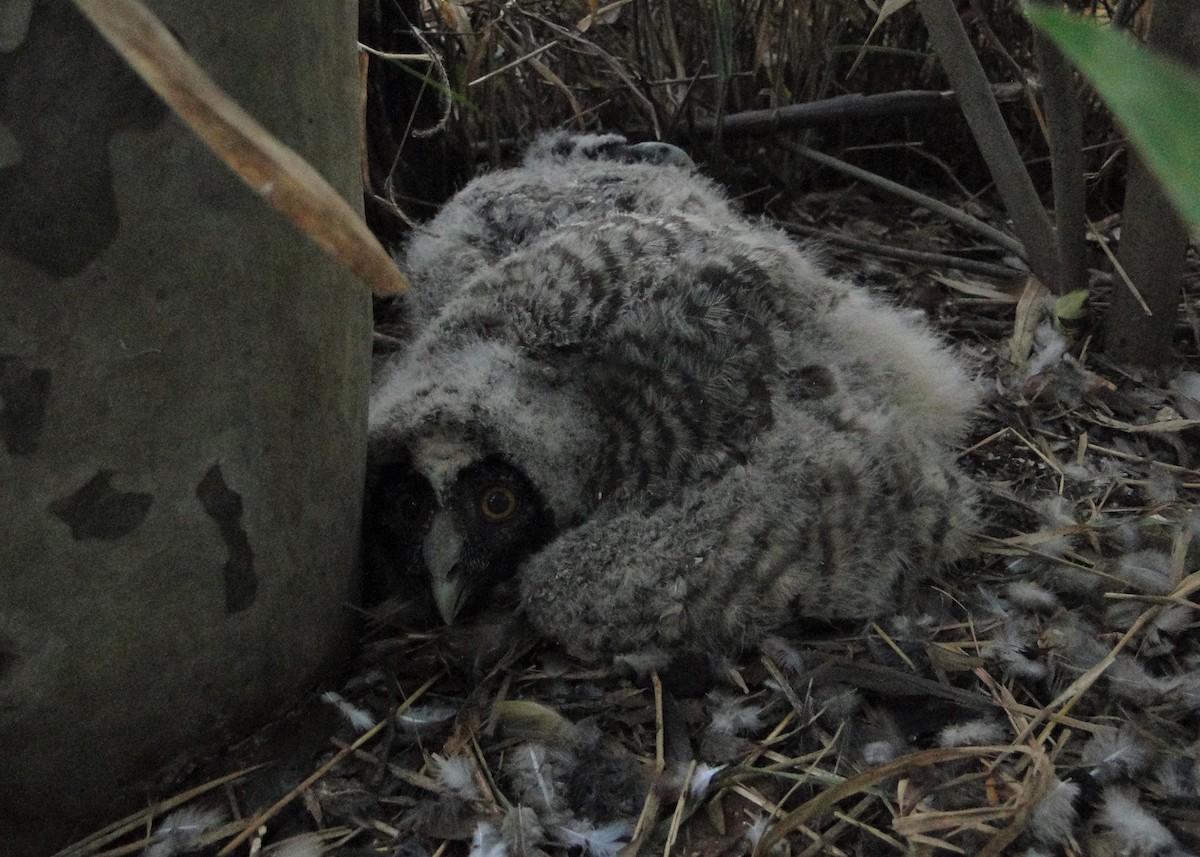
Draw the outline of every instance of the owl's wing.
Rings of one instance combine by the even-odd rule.
[[[713,475],[746,458],[756,437],[771,423],[782,370],[798,343],[810,338],[832,284],[822,279],[799,290],[780,247],[761,240],[757,232],[680,214],[665,218],[614,214],[597,222],[564,228],[477,274],[464,295],[447,306],[414,351],[414,366],[437,366],[438,354],[464,352],[471,342],[505,342],[537,369],[545,387],[570,385],[588,397],[592,420],[607,436],[595,452],[595,495],[646,491],[663,497],[674,493],[681,483]]]
[[[680,149],[662,143],[629,144],[619,135],[547,134],[532,145],[520,167],[484,174],[467,185],[427,224],[416,229],[399,260],[415,288],[395,304],[411,317],[416,331],[449,301],[477,273],[572,222],[596,223],[614,212],[656,216],[675,213],[703,214],[728,221],[734,217],[723,196],[709,181],[690,172],[691,163]]]
[[[835,429],[825,420],[794,408],[759,443],[750,462],[709,483],[691,484],[672,499],[653,508],[605,506],[581,526],[563,534],[523,566],[520,580],[524,606],[537,627],[580,655],[726,650],[754,643],[772,627],[794,618],[854,619],[878,614],[894,601],[906,570],[928,570],[962,551],[973,522],[974,490],[956,473],[950,456],[921,439]]]

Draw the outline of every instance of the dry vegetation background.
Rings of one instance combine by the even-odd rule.
[[[497,165],[539,130],[562,127],[580,130],[618,130],[635,139],[665,139],[707,156],[721,179],[735,182],[764,172],[777,183],[803,182],[812,169],[776,148],[772,136],[746,139],[730,131],[713,147],[713,125],[736,113],[782,107],[844,95],[948,88],[914,5],[906,6],[883,20],[863,0],[748,0],[744,2],[661,0],[630,2],[412,3],[375,2],[363,4],[363,41],[383,51],[428,52],[438,59],[428,65],[375,63],[371,82],[369,139],[371,191],[411,213],[424,214],[482,160]],[[853,147],[857,163],[928,188],[955,188],[952,172],[971,194],[986,190],[988,182],[963,121],[954,111],[942,110],[826,123],[800,138],[829,152]],[[983,65],[995,83],[1035,81],[1028,26],[1014,0],[971,0],[967,15]],[[1111,207],[1120,177],[1111,125],[1096,100],[1090,99],[1086,124],[1095,200]],[[1045,145],[1029,92],[1010,98],[1006,116],[1028,162],[1046,180]],[[383,232],[399,233],[381,207],[372,212]],[[424,29],[417,39],[407,21],[418,15]]]

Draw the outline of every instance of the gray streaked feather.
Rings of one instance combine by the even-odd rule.
[[[524,472],[549,507],[559,533],[521,563],[518,576],[524,607],[540,630],[587,655],[732,649],[752,642],[793,617],[862,618],[886,611],[907,576],[924,573],[963,554],[974,519],[975,490],[955,467],[950,447],[964,432],[979,392],[947,350],[918,323],[847,283],[828,276],[781,232],[739,216],[712,184],[656,150],[639,150],[618,136],[550,135],[535,144],[521,167],[484,176],[465,188],[411,243],[402,261],[415,287],[402,309],[409,322],[408,345],[379,371],[369,419],[373,449],[403,448],[440,499],[469,464],[495,455]]]

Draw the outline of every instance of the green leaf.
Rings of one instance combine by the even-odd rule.
[[[1033,24],[1047,34],[1090,81],[1122,125],[1135,149],[1158,178],[1194,234],[1200,232],[1200,78],[1171,60],[1154,54],[1124,35],[1074,15],[1027,4],[1025,12]]]
[[[1063,295],[1056,300],[1053,311],[1056,318],[1061,321],[1070,321],[1080,319],[1086,314],[1084,305],[1089,295],[1088,289],[1076,289]]]

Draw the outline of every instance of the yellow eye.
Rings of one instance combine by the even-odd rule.
[[[506,520],[514,514],[518,505],[517,498],[514,492],[507,487],[499,486],[493,486],[485,490],[481,496],[480,510],[486,519],[493,522],[501,522]]]

